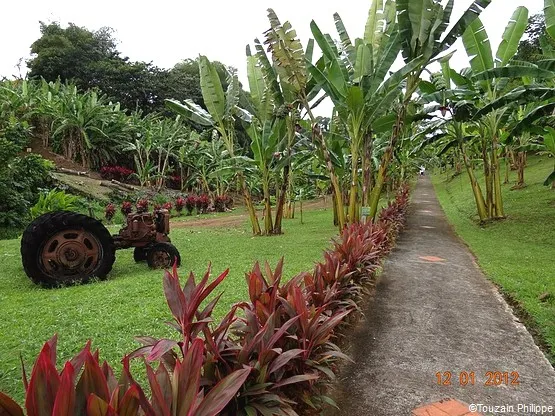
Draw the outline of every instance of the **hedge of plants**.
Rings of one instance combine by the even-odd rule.
[[[204,416],[227,415],[294,415],[315,412],[332,402],[325,394],[326,388],[334,378],[340,360],[349,359],[334,342],[358,309],[364,293],[372,282],[383,259],[391,250],[404,223],[409,197],[409,188],[403,187],[392,202],[381,212],[376,222],[358,223],[346,227],[311,273],[303,273],[284,283],[282,277],[283,258],[273,271],[267,263],[263,268],[257,262],[246,277],[250,299],[234,305],[226,316],[216,324],[211,317],[220,296],[216,296],[209,303],[204,302],[227,276],[227,270],[210,282],[210,266],[199,282],[191,272],[182,287],[176,268],[165,272],[163,283],[165,297],[174,320],[169,324],[179,333],[175,339],[136,338],[143,346],[123,358],[123,371],[118,380],[108,363],[100,361],[98,350],[93,352],[89,343],[72,359],[66,362],[61,373],[56,367],[56,336],[48,341],[40,352],[29,379],[23,373],[26,392],[25,408],[28,415],[173,415]],[[6,395],[0,393],[0,413],[4,415],[24,415],[23,409]],[[143,359],[149,386],[139,384],[131,373],[129,362],[134,359]]]

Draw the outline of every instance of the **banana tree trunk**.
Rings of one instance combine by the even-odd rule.
[[[482,142],[482,155],[484,172],[484,176],[486,187],[486,201],[487,213],[489,219],[493,218],[494,212],[494,199],[492,167],[488,153],[486,141],[485,138]]]
[[[507,151],[505,154],[505,175],[504,184],[508,184],[510,181],[509,175],[510,173],[510,166],[509,155]]]
[[[285,165],[283,169],[283,180],[281,185],[281,189],[279,191],[279,196],[277,202],[275,222],[273,234],[282,234],[282,221],[284,214],[284,209],[286,196],[287,184],[289,179],[289,175],[290,169],[289,165]]]
[[[243,194],[245,205],[247,209],[251,223],[253,235],[261,235],[261,230],[260,225],[257,217],[256,212],[249,190],[248,190],[244,176],[242,172],[238,172],[238,178],[240,187]]]
[[[358,201],[358,155],[356,151],[352,151],[351,160],[352,167],[351,172],[351,185],[349,195],[348,223],[353,223],[357,221]]]
[[[524,174],[525,176],[526,158],[526,153],[524,152],[518,152],[517,159],[518,179],[517,183],[517,187],[521,187],[520,188],[525,186],[525,181]]]
[[[477,211],[481,222],[485,221],[489,218],[486,205],[482,191],[478,182],[475,176],[472,166],[464,149],[462,145],[460,146],[461,153],[463,157],[463,161],[467,171],[471,185],[477,208]]]
[[[505,218],[503,204],[501,183],[500,166],[498,152],[498,140],[495,136],[492,145],[492,163],[494,194],[494,214],[496,218]]]
[[[269,177],[269,173],[266,168],[262,178],[263,182],[264,206],[264,231],[266,235],[271,235],[274,231],[272,217],[272,213],[271,206],[269,184],[270,179]]]
[[[322,147],[322,151],[332,186],[334,202],[337,209],[337,225],[341,231],[345,228],[345,217],[342,198],[342,193],[337,176],[336,176],[328,149],[323,135],[320,128],[317,123],[314,123],[312,128],[313,130],[313,136],[318,138]]]
[[[402,133],[406,114],[406,109],[409,101],[406,97],[405,100],[398,112],[396,122],[387,148],[382,157],[375,183],[370,196],[370,200],[369,204],[370,208],[370,213],[369,215],[370,219],[374,220],[377,213],[379,200],[380,198],[385,180],[387,170],[393,158],[393,153],[398,140]]]
[[[366,207],[368,203],[369,205],[370,195],[370,190],[372,189],[373,169],[372,163],[373,143],[371,132],[365,134],[364,139],[363,167],[363,176],[362,199],[362,205]]]

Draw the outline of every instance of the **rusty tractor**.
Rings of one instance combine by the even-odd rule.
[[[94,278],[105,279],[112,268],[115,258],[115,251],[121,249],[134,248],[134,258],[136,262],[146,261],[151,269],[170,268],[175,264],[180,265],[180,254],[168,236],[170,230],[169,213],[165,208],[151,212],[127,214],[126,223],[117,234],[111,235],[101,222],[88,216],[73,212],[61,211],[47,213],[34,220],[24,231],[21,242],[21,253],[24,270],[32,281],[45,287],[55,287],[88,282]]]

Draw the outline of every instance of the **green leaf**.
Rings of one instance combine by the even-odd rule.
[[[483,11],[490,4],[492,0],[475,0],[468,8],[446,36],[444,38],[437,49],[435,50],[434,54],[437,55],[451,47],[463,34],[473,22]]]
[[[550,103],[538,106],[527,114],[523,118],[513,129],[510,134],[508,140],[513,138],[517,136],[524,131],[531,128],[534,122],[542,118],[547,116],[551,116],[555,108],[555,102]]]
[[[383,0],[372,0],[365,27],[364,38],[364,43],[370,45],[372,50],[377,52],[379,49],[383,35],[384,29],[384,23],[385,23],[383,11]],[[373,55],[372,60],[375,60]]]
[[[462,38],[472,69],[476,73],[480,73],[492,69],[494,64],[490,42],[485,28],[480,19],[476,18],[470,25],[464,33]]]
[[[516,53],[518,49],[520,41],[526,29],[528,22],[528,10],[525,6],[520,6],[514,12],[503,34],[502,41],[499,46],[496,57],[496,66],[501,67],[506,66]]]
[[[555,75],[553,72],[536,67],[526,66],[515,66],[511,65],[508,66],[493,68],[483,72],[478,73],[471,78],[475,81],[488,81],[500,78],[515,78],[528,77],[540,79],[552,79]]]
[[[167,107],[178,114],[183,116],[194,123],[207,127],[214,127],[214,121],[210,114],[203,109],[203,108],[196,104],[191,100],[187,100],[183,103],[173,99],[166,99],[165,103]]]
[[[546,28],[547,33],[555,40],[555,0],[544,0],[544,9]]]
[[[555,98],[555,89],[546,87],[526,86],[520,86],[484,107],[476,114],[476,117],[481,117],[489,113],[494,110],[510,105],[525,105],[529,103],[540,102]]]
[[[212,64],[205,56],[200,56],[199,60],[200,82],[203,99],[208,111],[217,124],[222,125],[226,106],[226,100],[220,79],[215,67]]]
[[[343,76],[345,83],[349,78],[348,71],[343,62],[337,50],[324,34],[323,34],[318,26],[314,20],[312,20],[310,25],[312,33],[316,42],[317,42],[325,57],[330,63],[329,67],[334,66],[340,69]]]
[[[350,63],[353,68],[356,58],[357,52],[354,47],[342,20],[339,14],[335,12],[334,17],[335,25],[343,48]]]

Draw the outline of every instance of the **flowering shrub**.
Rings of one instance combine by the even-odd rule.
[[[142,213],[147,212],[149,208],[149,204],[148,200],[144,199],[141,199],[137,201],[136,205],[136,209],[137,213]]]
[[[114,204],[110,203],[105,207],[105,217],[107,221],[111,221],[115,214],[116,210],[116,208]]]
[[[179,414],[213,416],[220,415],[298,415],[321,410],[331,400],[325,396],[325,388],[336,372],[338,360],[348,358],[333,341],[346,325],[384,257],[390,250],[404,222],[408,201],[408,187],[399,191],[395,200],[382,211],[377,222],[357,223],[345,228],[330,250],[325,251],[323,262],[317,264],[312,273],[303,273],[282,284],[283,258],[273,271],[267,263],[262,270],[258,262],[246,276],[249,299],[234,305],[219,323],[213,324],[212,314],[220,296],[207,300],[228,275],[228,269],[210,282],[210,267],[199,281],[192,272],[182,286],[175,267],[164,275],[163,283],[165,298],[175,321],[169,324],[179,333],[177,339],[160,339],[144,336],[136,338],[144,345],[124,358],[122,374],[118,382],[107,362],[100,365],[98,352],[90,353],[90,343],[59,372],[56,368],[56,336],[46,343],[35,364],[29,382],[23,374],[26,391],[25,407],[29,416],[45,414],[128,415],[144,414],[163,415]],[[144,359],[150,394],[146,395],[143,388],[131,375],[129,361],[139,357]],[[10,398],[0,392],[0,408],[6,416],[22,416],[22,409]],[[156,371],[150,366],[153,361],[159,362]]]
[[[121,212],[124,216],[125,217],[132,212],[133,207],[131,202],[127,201],[123,201],[121,207]]]
[[[182,211],[185,206],[185,198],[184,198],[180,196],[176,199],[175,204],[175,208],[179,216],[180,215]]]
[[[113,179],[124,182],[133,174],[136,173],[132,170],[121,166],[105,166],[100,169],[100,174],[103,179],[111,180]]]

